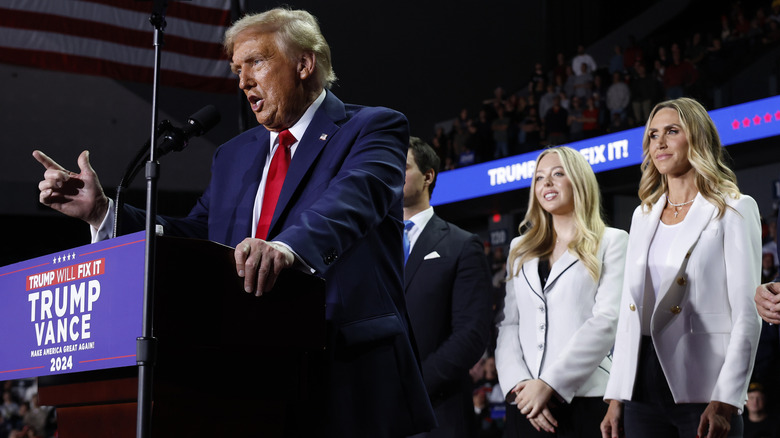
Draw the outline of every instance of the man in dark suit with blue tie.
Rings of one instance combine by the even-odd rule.
[[[757,305],[757,309],[762,319],[768,323],[777,325],[780,324],[780,276],[772,282],[759,285],[756,290],[755,299]],[[777,230],[780,230],[780,213],[777,218]],[[780,259],[780,242],[777,242],[777,254]],[[778,231],[777,239],[780,240],[780,231]]]
[[[409,223],[408,238],[410,250],[405,269],[405,296],[416,342],[422,362],[424,380],[437,418],[438,428],[418,436],[455,438],[475,436],[474,415],[472,397],[473,384],[468,370],[479,360],[487,345],[492,320],[490,271],[484,256],[482,243],[477,235],[465,231],[439,218],[429,205],[439,167],[439,158],[431,147],[418,138],[412,136],[406,161],[406,181],[404,187],[404,221]]]
[[[319,403],[310,405],[312,412],[301,411],[298,420],[322,437],[400,437],[430,429],[436,425],[410,341],[403,290],[402,207],[404,165],[408,141],[408,122],[402,114],[385,108],[374,108],[343,104],[328,88],[335,80],[328,46],[314,17],[307,12],[280,8],[241,18],[226,31],[225,46],[234,72],[260,125],[241,134],[219,147],[213,159],[211,183],[188,216],[182,219],[158,217],[167,235],[206,238],[235,247],[237,274],[244,279],[245,291],[259,296],[271,289],[281,269],[301,269],[326,279],[327,358],[325,390]],[[47,169],[39,186],[41,203],[91,223],[95,240],[103,237],[111,220],[111,202],[103,193],[85,151],[79,158],[80,173],[69,172],[37,150],[34,155]],[[143,211],[127,206],[123,210],[125,225],[143,225]],[[322,415],[326,424],[307,424]]]

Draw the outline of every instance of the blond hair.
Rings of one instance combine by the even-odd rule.
[[[597,255],[602,237],[606,226],[602,217],[600,193],[595,175],[590,165],[579,152],[569,147],[561,146],[544,150],[537,158],[536,165],[545,156],[551,153],[557,153],[565,173],[571,182],[574,201],[574,212],[575,234],[568,247],[584,265],[595,283],[599,281],[601,270],[601,262]],[[552,222],[552,215],[543,209],[535,195],[537,180],[533,177],[529,198],[528,209],[519,229],[523,236],[518,245],[511,249],[508,262],[510,276],[519,275],[520,268],[525,262],[534,258],[546,258],[552,254],[556,238]]]
[[[676,111],[680,120],[680,124],[688,142],[687,158],[695,171],[695,186],[702,196],[717,207],[721,218],[725,213],[727,206],[724,196],[728,195],[738,199],[740,195],[735,174],[725,163],[728,156],[722,146],[718,132],[712,120],[703,106],[698,102],[689,98],[681,98],[658,103],[651,113],[646,124],[642,147],[643,151],[642,173],[638,193],[643,207],[649,211],[662,194],[668,191],[667,177],[661,174],[654,165],[649,151],[650,143],[649,131],[651,122],[656,114],[662,109],[669,108]]]
[[[290,59],[295,60],[301,52],[311,52],[315,54],[316,62],[316,78],[322,87],[330,88],[337,79],[332,67],[330,47],[321,32],[317,19],[307,11],[282,8],[276,8],[260,13],[248,14],[232,24],[225,34],[223,46],[229,58],[233,57],[234,44],[238,35],[245,32],[268,33],[274,33],[278,46]]]

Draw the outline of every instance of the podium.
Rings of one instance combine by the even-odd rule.
[[[152,435],[159,437],[184,436],[192,437],[259,436],[267,437],[298,436],[306,428],[313,427],[305,421],[321,400],[326,336],[324,280],[293,270],[283,270],[273,290],[259,297],[243,292],[243,280],[237,276],[232,248],[202,240],[161,237],[157,241],[154,325],[154,335],[158,342],[158,353],[154,371],[152,418]],[[137,367],[126,363],[131,357],[119,366],[107,365],[83,372],[55,372],[42,375],[44,367],[29,367],[38,378],[40,404],[57,407],[59,437],[65,438],[135,437],[138,387]],[[42,320],[34,326],[38,345],[49,343],[48,332],[41,326],[46,318],[44,292],[37,294],[33,277],[38,276],[45,291],[55,291],[49,305],[55,319],[63,302],[78,301],[75,286],[69,292],[77,298],[59,298],[68,288],[45,284],[47,270],[34,263],[26,272],[43,272],[25,277],[32,308],[29,318]],[[96,302],[109,292],[131,295],[142,301],[143,290],[133,286],[119,292],[103,289],[93,293],[91,284],[81,298],[97,295]],[[81,317],[82,330],[97,330],[98,316]],[[126,356],[80,360],[73,370]],[[51,368],[55,368],[55,356],[63,355],[50,347],[42,352],[51,352]],[[106,271],[120,268],[109,260],[104,262]],[[79,337],[71,321],[70,336]],[[55,324],[54,344],[61,340]],[[104,346],[109,341],[97,340],[93,342]],[[70,344],[90,347],[88,342]],[[83,270],[70,268],[75,274]]]

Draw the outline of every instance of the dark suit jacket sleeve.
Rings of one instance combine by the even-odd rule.
[[[488,342],[492,317],[490,280],[490,272],[483,250],[483,246],[477,235],[471,234],[468,238],[457,240],[462,243],[459,253],[452,286],[452,297],[451,316],[452,334],[437,349],[423,360],[423,375],[429,395],[435,397],[446,383],[462,378],[464,372],[476,363],[484,352]]]
[[[307,207],[301,211],[293,209],[284,229],[273,239],[287,244],[315,270],[322,273],[358,240],[373,232],[379,224],[385,221],[391,208],[399,206],[402,198],[406,151],[408,147],[408,123],[402,114],[382,108],[372,108],[361,111],[350,121],[351,125],[362,125],[362,129],[356,131],[352,144],[342,144],[339,151],[346,154],[342,162],[334,161],[339,166],[338,173],[326,183],[328,189],[312,191],[310,196],[318,196],[315,200],[300,202]],[[323,156],[320,160],[325,162],[335,157]],[[338,141],[346,141],[339,136]]]

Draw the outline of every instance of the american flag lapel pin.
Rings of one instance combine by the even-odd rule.
[[[319,138],[321,141],[325,141],[327,139],[328,135],[324,133],[323,132]]]

